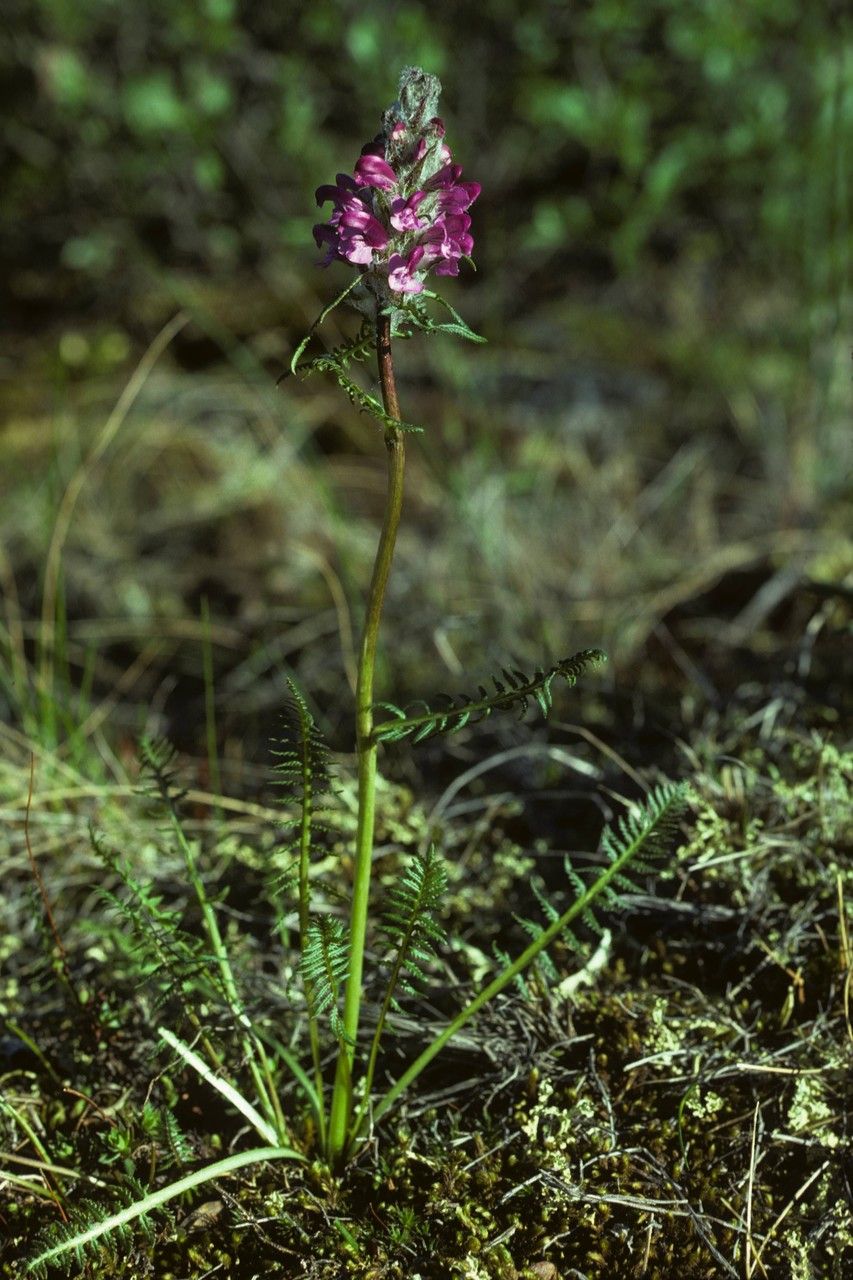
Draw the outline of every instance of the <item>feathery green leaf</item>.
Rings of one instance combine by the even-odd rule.
[[[399,882],[391,891],[385,913],[379,927],[395,954],[392,966],[387,999],[393,1008],[397,1008],[396,989],[414,996],[427,980],[424,968],[434,957],[436,947],[445,941],[445,933],[436,918],[446,893],[447,877],[443,860],[431,844],[426,853],[414,855]]]
[[[375,709],[388,711],[392,718],[374,726],[372,736],[374,741],[394,742],[410,736],[416,743],[440,733],[454,733],[470,723],[478,723],[497,711],[517,709],[521,717],[533,700],[546,717],[553,703],[552,685],[558,677],[572,687],[584,672],[606,662],[606,656],[600,650],[592,649],[578,652],[547,670],[537,669],[532,676],[517,669],[502,668],[499,676],[492,675],[493,693],[484,685],[479,686],[476,696],[442,694],[448,705],[442,708],[431,707],[425,702],[412,703],[405,709],[383,702],[375,704]]]
[[[342,987],[346,976],[349,959],[349,948],[344,924],[335,917],[323,916],[312,920],[308,925],[306,943],[302,964],[302,970],[313,1018],[318,1018],[327,1012],[333,1032],[338,1039],[343,1039],[344,1031],[339,1005]]]
[[[285,709],[285,726],[283,735],[271,751],[275,759],[275,784],[283,790],[283,800],[292,802],[304,814],[312,816],[317,800],[332,790],[331,769],[331,753],[320,732],[301,692],[294,681],[288,677],[287,683],[291,695]]]

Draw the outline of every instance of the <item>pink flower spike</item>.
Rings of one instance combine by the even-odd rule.
[[[335,182],[316,188],[317,205],[332,204],[326,223],[314,227],[314,238],[325,253],[322,266],[336,260],[358,266],[361,277],[357,306],[370,305],[371,294],[379,301],[401,306],[401,296],[423,292],[429,271],[444,276],[458,275],[460,258],[470,257],[473,247],[468,210],[480,193],[480,183],[461,181],[462,167],[453,162],[442,119],[436,114],[441,86],[436,78],[415,67],[406,68],[401,77],[397,102],[382,114],[382,131],[363,146],[352,173],[338,173]]]
[[[361,156],[355,167],[354,173],[365,185],[386,191],[393,190],[397,185],[397,177],[390,165],[378,155],[366,154]]]
[[[414,272],[424,255],[424,248],[416,245],[409,253],[405,259],[398,253],[392,254],[389,260],[389,270],[388,281],[389,287],[393,292],[408,293],[420,293],[423,289],[423,283],[414,276]]]

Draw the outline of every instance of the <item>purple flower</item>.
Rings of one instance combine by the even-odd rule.
[[[353,264],[370,265],[373,261],[374,253],[385,249],[388,243],[388,234],[382,224],[365,207],[358,208],[358,202],[353,201],[352,206],[343,209],[339,226],[339,245],[342,256]]]
[[[469,256],[473,246],[473,240],[468,231],[470,224],[470,217],[464,213],[442,214],[423,236],[426,247],[427,261],[435,266],[436,275],[458,275],[458,261],[461,256]]]
[[[462,167],[457,164],[446,163],[424,184],[425,188],[430,191],[442,188],[450,188],[457,182],[462,172]]]
[[[389,259],[388,285],[393,292],[408,293],[420,293],[424,287],[423,282],[413,274],[425,253],[423,246],[416,246],[410,250],[405,259],[398,253],[393,253]]]
[[[440,87],[436,78],[416,68],[407,68],[401,77],[398,102],[383,115],[383,132],[363,147],[352,174],[338,173],[335,184],[322,185],[316,192],[318,206],[329,200],[333,207],[328,222],[314,227],[314,239],[326,251],[321,266],[344,260],[361,268],[364,287],[380,302],[422,292],[429,271],[439,275],[458,275],[460,258],[470,256],[473,247],[468,210],[480,194],[480,183],[461,181],[462,167],[454,162],[445,140],[445,125],[436,112]]]
[[[386,191],[395,189],[397,185],[397,177],[390,165],[382,158],[373,154],[363,154],[355,166],[355,174],[367,186]]]
[[[461,212],[469,208],[479,195],[481,190],[480,184],[475,182],[468,182],[450,186],[439,191],[437,198],[437,207],[444,211]]]
[[[426,197],[426,191],[417,191],[406,199],[399,197],[391,202],[390,224],[397,231],[409,231],[418,230],[428,225],[427,220],[417,216],[418,207]]]
[[[316,188],[316,201],[319,207],[327,200],[331,200],[338,206],[353,195],[358,193],[360,189],[352,177],[348,174],[340,173],[336,175],[337,185],[326,184]]]

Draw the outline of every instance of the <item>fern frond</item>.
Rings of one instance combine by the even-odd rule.
[[[139,742],[140,775],[139,788],[141,792],[162,800],[172,808],[178,805],[186,793],[177,781],[177,770],[175,766],[176,750],[168,740],[162,737],[143,736]]]
[[[427,980],[423,967],[433,961],[436,946],[445,942],[446,936],[436,917],[442,906],[447,887],[447,875],[443,860],[432,844],[426,853],[416,855],[409,863],[400,882],[390,893],[385,913],[379,927],[395,954],[389,984],[387,1002],[395,1009],[399,1008],[395,994],[397,989],[414,996]]]
[[[335,917],[324,916],[313,920],[308,925],[306,943],[302,961],[302,970],[312,1016],[315,1020],[327,1012],[334,1035],[340,1040],[344,1037],[344,1029],[339,1007],[341,990],[347,971],[349,959],[349,948],[344,924]]]
[[[296,364],[291,372],[308,376],[316,372],[335,372],[340,368],[346,369],[352,361],[364,361],[375,351],[376,339],[374,327],[366,320],[354,338],[346,340],[329,352],[325,352],[313,358]]]
[[[136,1179],[131,1177],[122,1186],[114,1188],[114,1202],[119,1211],[109,1217],[115,1222],[110,1232],[110,1239],[105,1241],[100,1227],[104,1221],[105,1207],[90,1197],[83,1197],[69,1206],[68,1221],[61,1223],[52,1223],[37,1235],[35,1243],[40,1252],[26,1266],[26,1271],[41,1280],[46,1280],[49,1265],[56,1266],[56,1259],[71,1252],[78,1269],[98,1254],[102,1260],[105,1245],[110,1262],[115,1262],[119,1243],[126,1250],[132,1233],[123,1215],[134,1202],[144,1196],[144,1190]],[[144,1207],[136,1216],[138,1229],[149,1239],[153,1232],[153,1224],[147,1211]],[[69,1258],[64,1265],[68,1266],[73,1261]]]
[[[502,668],[499,676],[491,676],[495,692],[491,694],[486,686],[480,685],[475,697],[463,694],[453,696],[445,695],[448,705],[443,708],[431,708],[427,703],[417,703],[403,709],[388,703],[377,703],[374,708],[390,712],[392,718],[373,726],[372,740],[391,742],[412,736],[414,743],[442,733],[454,733],[470,723],[478,723],[497,711],[517,709],[520,717],[525,714],[531,701],[535,702],[544,716],[548,716],[553,700],[552,685],[558,677],[573,687],[581,675],[606,661],[606,656],[601,650],[591,649],[578,652],[547,670],[537,669],[532,676],[517,669]],[[423,712],[415,714],[416,708],[423,706]]]
[[[479,344],[485,343],[486,339],[471,329],[455,309],[444,299],[434,291],[424,290],[418,295],[410,295],[399,307],[395,308],[393,335],[397,337],[409,338],[419,331],[427,334],[438,333],[448,333]],[[451,315],[451,321],[438,322],[429,313],[426,303],[427,298],[440,304]]]
[[[140,983],[156,982],[159,988],[157,1003],[176,994],[184,1000],[190,990],[203,993],[206,999],[223,1000],[223,996],[210,955],[200,938],[185,931],[181,926],[182,908],[163,906],[163,896],[153,888],[135,879],[93,828],[89,827],[92,847],[103,867],[119,880],[126,893],[126,897],[100,886],[95,891],[118,914],[123,927],[109,929],[113,942],[128,956],[138,975]]]
[[[555,966],[546,948],[543,948],[531,966],[531,971],[542,978],[545,986],[554,985],[558,979],[558,974]],[[545,931],[543,924],[533,920],[515,915],[515,920],[532,941],[537,941]]]
[[[318,798],[332,790],[331,773],[331,752],[321,734],[302,694],[294,680],[287,678],[290,695],[285,710],[285,723],[283,735],[271,751],[275,759],[275,784],[283,790],[282,800],[293,802],[310,824]]]
[[[140,1126],[145,1137],[151,1142],[156,1142],[162,1154],[158,1163],[161,1168],[168,1168],[178,1165],[185,1165],[191,1162],[194,1155],[192,1147],[173,1113],[168,1107],[157,1106],[149,1102],[144,1104],[140,1120]]]
[[[544,948],[532,963],[531,969],[546,987],[554,985],[558,980],[557,970],[546,948]],[[544,888],[538,879],[532,878],[529,885],[549,925],[558,919],[559,913],[545,895]],[[532,941],[537,941],[545,931],[545,927],[538,921],[514,915],[514,919]],[[517,975],[515,980],[518,988],[525,998],[529,998],[529,990],[522,975]],[[496,956],[504,967],[510,963],[508,955],[504,952],[499,953],[494,947]]]
[[[379,400],[366,391],[357,383],[348,377],[341,366],[335,362],[330,364],[330,369],[342,389],[356,408],[374,418],[387,429],[394,429],[407,433],[422,434],[424,429],[419,426],[394,417],[386,412]]]
[[[620,818],[615,827],[607,826],[601,836],[600,847],[612,868],[610,879],[618,882],[621,870],[630,860],[633,872],[654,872],[654,862],[666,852],[676,834],[679,822],[690,796],[689,783],[664,783],[654,788],[646,797],[643,803],[636,805]]]
[[[589,929],[601,937],[604,931],[592,907],[593,898],[596,909],[619,909],[624,894],[640,892],[635,877],[644,874],[653,874],[661,857],[665,855],[675,837],[680,820],[689,798],[690,790],[688,783],[665,783],[651,790],[642,803],[636,804],[613,825],[605,826],[598,845],[608,863],[591,883],[581,877],[568,859],[564,859],[564,870],[577,895],[576,902],[580,905],[576,913]]]
[[[351,1136],[358,1133],[370,1104],[372,1087],[381,1042],[390,1009],[398,1009],[397,992],[402,991],[413,997],[428,980],[424,968],[434,960],[436,947],[445,941],[445,933],[437,919],[447,888],[447,876],[444,861],[431,844],[426,853],[415,855],[408,865],[399,884],[390,893],[386,910],[379,927],[392,949],[393,958],[384,996],[374,1032],[363,1082],[360,1107],[350,1130]]]
[[[492,943],[492,952],[499,965],[501,970],[506,968],[512,963],[509,954],[503,949],[499,947],[497,943]],[[514,981],[516,988],[523,999],[528,1000],[530,997],[530,990],[523,974],[520,973],[515,975]]]

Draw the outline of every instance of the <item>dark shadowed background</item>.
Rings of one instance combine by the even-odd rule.
[[[449,140],[466,174],[484,187],[473,212],[477,271],[447,285],[447,296],[490,341],[479,349],[440,336],[399,350],[403,414],[428,429],[412,443],[406,521],[388,615],[404,622],[383,680],[398,694],[420,687],[424,671],[450,684],[512,655],[527,662],[600,643],[627,672],[656,644],[699,696],[722,696],[720,680],[690,649],[749,636],[804,582],[837,581],[847,567],[843,503],[849,428],[851,61],[843,6],[781,0],[560,3],[247,3],[171,0],[10,0],[0,40],[3,130],[0,538],[7,654],[20,667],[36,658],[53,614],[61,618],[62,662],[42,664],[42,679],[69,675],[68,697],[121,690],[115,714],[138,726],[137,701],[169,730],[189,739],[200,711],[202,635],[209,634],[222,726],[239,736],[277,705],[286,669],[297,669],[336,727],[341,661],[349,668],[381,502],[383,454],[378,431],[322,382],[274,384],[307,325],[347,279],[344,268],[316,269],[314,187],[351,167],[410,61],[441,75]],[[710,591],[718,594],[675,642],[667,616]],[[121,396],[150,343],[180,311],[167,348]],[[329,346],[351,329],[338,311],[324,335]]]

